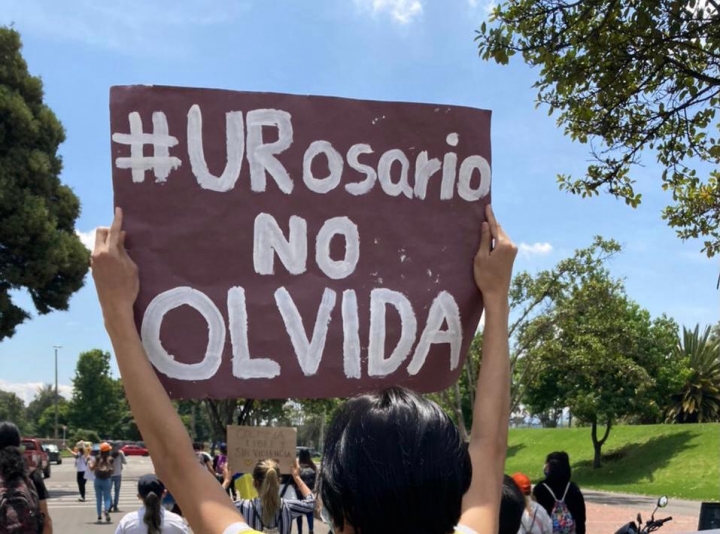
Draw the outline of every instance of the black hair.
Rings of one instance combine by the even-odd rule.
[[[572,473],[568,454],[563,451],[558,451],[548,454],[546,459],[547,469],[546,479],[550,482],[565,485],[570,481]]]
[[[309,449],[300,449],[298,457],[298,461],[301,466],[308,467],[312,469],[317,472],[317,467],[313,460],[311,455]]]
[[[193,445],[193,450],[196,451],[200,451],[204,450],[204,444],[203,444],[199,442],[194,442]]]
[[[161,511],[161,504],[160,497],[156,493],[151,491],[145,496],[143,500],[145,507],[145,512],[142,520],[147,527],[148,534],[161,534],[161,524],[162,520]]]
[[[513,478],[508,475],[504,475],[500,508],[499,526],[498,530],[499,534],[517,534],[520,529],[523,514],[526,508],[526,502],[524,494]]]
[[[0,472],[5,480],[9,481],[18,479],[25,476],[25,460],[20,448],[21,439],[19,429],[15,424],[6,421],[0,423]]]
[[[456,426],[438,405],[404,388],[394,387],[378,393],[359,396],[341,406],[329,427],[325,440],[324,455],[319,474],[319,486],[323,504],[337,528],[343,528],[346,520],[359,534],[380,534],[402,532],[441,534],[452,532],[460,517],[462,497],[469,487],[472,474],[469,454]]]

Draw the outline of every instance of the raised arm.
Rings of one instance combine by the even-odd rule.
[[[510,399],[510,383],[508,329],[508,317],[509,311],[508,296],[513,264],[517,250],[495,219],[492,209],[488,204],[486,213],[488,221],[483,223],[481,233],[481,244],[474,263],[475,280],[483,296],[485,315],[481,366],[479,373],[469,449],[473,471],[470,488],[463,498],[461,524],[482,533],[497,533],[507,442]]]
[[[210,534],[222,533],[226,527],[243,519],[213,476],[206,470],[199,467],[187,432],[148,360],[134,323],[133,305],[140,289],[137,267],[127,253],[124,246],[125,234],[122,230],[122,211],[117,207],[111,228],[97,229],[95,247],[92,257],[92,271],[107,330],[110,337],[123,381],[126,395],[138,427],[148,447],[157,474],[173,495],[194,531]]]

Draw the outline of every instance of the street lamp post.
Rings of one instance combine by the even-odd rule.
[[[57,442],[58,436],[58,357],[58,350],[62,348],[61,346],[54,346],[55,360],[55,383],[54,406],[54,438]]]

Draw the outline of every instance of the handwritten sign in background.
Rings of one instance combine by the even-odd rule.
[[[238,473],[251,473],[258,461],[269,459],[279,461],[281,474],[291,474],[296,457],[297,432],[296,428],[273,427],[227,426],[227,435],[228,459],[231,472]]]
[[[229,398],[344,397],[398,383],[425,392],[443,390],[456,380],[482,312],[481,296],[475,285],[472,270],[484,208],[490,199],[490,112],[463,107],[164,87],[112,87],[110,100],[115,204],[124,208],[129,253],[139,266],[141,286],[134,312],[147,352],[170,396],[177,398]]]

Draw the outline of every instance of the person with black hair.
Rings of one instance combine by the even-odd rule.
[[[122,482],[122,478],[123,466],[127,464],[126,456],[122,450],[118,447],[114,447],[111,456],[113,460],[113,469],[111,478],[112,496],[112,503],[110,511],[119,512],[118,504],[119,505],[120,490]]]
[[[89,460],[87,472],[92,473],[94,490],[95,490],[96,500],[97,522],[101,522],[103,512],[107,523],[111,522],[110,512],[112,507],[111,486],[111,479],[113,471],[114,460],[110,455],[112,448],[106,441],[100,444],[98,455]]]
[[[534,486],[533,495],[537,501],[547,512],[553,522],[553,532],[560,532],[565,531],[577,534],[586,534],[586,509],[583,494],[577,485],[571,481],[571,468],[568,455],[565,451],[552,452],[547,456],[544,469],[545,478],[539,483]],[[572,518],[573,525],[564,526],[557,523],[562,511],[563,502]]]
[[[499,526],[498,530],[499,534],[518,534],[522,523],[522,519],[525,508],[525,498],[521,489],[512,477],[504,475],[503,480],[502,493],[500,509]]]
[[[303,448],[299,450],[298,461],[300,468],[300,477],[307,486],[313,490],[316,485],[317,475],[318,469],[312,458],[309,449]],[[312,512],[306,514],[309,534],[314,534],[314,516]],[[303,517],[301,516],[297,518],[298,534],[302,534]]]
[[[419,534],[490,533],[498,530],[510,407],[510,376],[508,334],[509,288],[517,249],[495,219],[489,204],[481,228],[480,246],[473,265],[476,284],[482,294],[485,316],[482,354],[469,448],[465,446],[454,423],[436,404],[401,387],[347,401],[339,411],[327,434],[318,485],[324,505],[337,534],[414,532]],[[138,269],[125,248],[125,233],[122,229],[122,210],[117,207],[111,228],[98,228],[92,260],[92,272],[105,322],[136,423],[147,444],[160,478],[168,485],[193,530],[209,534],[236,534],[253,531],[209,472],[198,469],[189,436],[147,357],[136,327],[133,308],[139,289]]]
[[[138,511],[127,514],[120,520],[114,534],[188,534],[188,529],[181,516],[166,510],[161,506],[162,499],[165,493],[165,487],[155,474],[148,474],[141,477],[138,482],[138,497],[144,505]]]
[[[53,525],[47,503],[49,495],[40,470],[35,470],[31,473],[27,474],[27,465],[21,448],[21,437],[18,427],[13,423],[5,421],[0,423],[0,500],[5,503],[0,511],[0,532],[7,532],[19,527],[31,528],[31,532],[46,534],[53,534]]]

